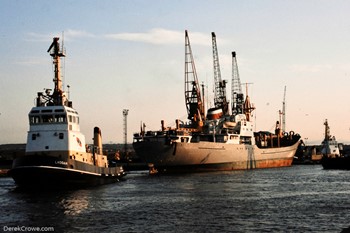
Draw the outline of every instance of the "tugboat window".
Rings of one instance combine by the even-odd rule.
[[[49,123],[53,122],[53,116],[51,115],[43,115],[42,117],[43,123]]]
[[[38,116],[30,116],[30,124],[39,124],[40,122],[40,117]]]
[[[63,139],[64,138],[64,134],[63,133],[59,133],[59,139]]]
[[[62,109],[56,109],[55,112],[64,112],[64,110]]]
[[[36,134],[32,134],[32,140],[36,140]]]
[[[62,123],[66,122],[66,118],[65,115],[55,115],[55,122],[58,123]]]

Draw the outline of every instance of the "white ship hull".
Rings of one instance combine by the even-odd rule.
[[[189,142],[178,142],[168,145],[161,141],[141,141],[134,143],[134,148],[139,157],[145,162],[153,166],[159,171],[199,171],[222,170],[239,170],[261,168],[268,168],[290,166],[298,146],[298,142],[290,146],[273,148],[258,148],[256,145],[232,144],[209,142],[187,143]]]

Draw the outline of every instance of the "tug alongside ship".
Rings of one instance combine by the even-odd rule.
[[[191,48],[187,31],[185,31],[185,98],[189,122],[185,123],[176,119],[176,128],[165,127],[165,123],[161,120],[161,129],[157,131],[145,131],[141,124],[141,132],[134,134],[133,146],[138,156],[149,165],[150,173],[164,173],[212,171],[253,169],[291,166],[296,151],[299,144],[300,135],[296,134],[292,131],[288,133],[281,130],[279,121],[276,124],[275,134],[266,131],[254,132],[254,125],[252,113],[255,108],[250,102],[247,87],[245,99],[242,92],[239,78],[235,52],[232,53],[233,64],[232,113],[229,113],[229,104],[226,98],[226,82],[221,80],[215,33],[212,34],[214,65],[215,92],[214,107],[209,109],[205,116],[204,104],[197,77]]]
[[[39,92],[36,99],[36,106],[32,108],[29,114],[29,120],[30,126],[27,137],[27,141],[25,155],[19,157],[14,160],[12,168],[8,173],[15,181],[18,186],[25,186],[30,187],[39,186],[43,187],[50,186],[59,187],[62,185],[94,185],[115,182],[121,179],[125,174],[123,167],[110,163],[107,158],[107,155],[103,154],[101,130],[97,127],[94,128],[94,143],[92,146],[85,144],[85,136],[81,133],[79,124],[80,120],[78,113],[73,107],[72,102],[68,100],[66,93],[63,91],[62,84],[60,66],[60,59],[65,56],[59,44],[59,38],[55,37],[48,51],[53,58],[54,72],[54,89],[52,95],[50,89],[46,89],[45,93]]]

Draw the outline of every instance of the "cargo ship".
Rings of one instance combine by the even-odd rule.
[[[276,128],[274,133],[264,131],[254,132],[254,125],[252,113],[255,108],[250,102],[247,87],[245,97],[241,90],[235,51],[232,55],[233,63],[232,113],[228,113],[228,102],[226,98],[225,88],[226,82],[221,80],[218,59],[215,33],[212,33],[214,62],[215,94],[215,106],[209,109],[205,116],[204,104],[197,77],[191,48],[187,31],[185,31],[185,97],[188,119],[187,124],[177,119],[175,128],[166,127],[164,121],[161,121],[161,129],[157,131],[146,131],[142,123],[140,133],[134,133],[133,146],[138,156],[149,165],[150,173],[165,173],[240,170],[291,166],[295,154],[299,144],[300,136],[292,131],[288,133],[281,130],[279,121],[276,122]]]
[[[15,159],[12,166],[8,173],[15,181],[18,186],[25,187],[63,187],[83,185],[94,185],[115,182],[121,179],[125,174],[123,168],[112,163],[107,159],[107,155],[103,154],[101,130],[97,127],[94,128],[94,141],[93,145],[87,145],[85,141],[85,137],[80,131],[80,119],[78,113],[73,107],[72,101],[68,99],[67,94],[63,91],[60,67],[60,61],[65,55],[59,44],[59,38],[55,37],[48,51],[53,60],[54,72],[54,90],[46,89],[45,93],[39,92],[36,98],[36,106],[32,108],[29,114],[29,130],[27,136],[27,140],[25,154]]]
[[[323,157],[322,155],[321,163],[324,169],[333,169],[350,170],[350,157],[348,154],[344,154],[343,151],[343,144],[337,142],[335,136],[331,136],[330,132],[330,128],[327,119],[326,119],[324,123],[325,129],[325,137],[323,141],[322,142],[322,150],[321,150]]]

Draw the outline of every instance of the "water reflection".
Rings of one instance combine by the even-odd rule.
[[[91,202],[92,192],[98,191],[94,189],[62,190],[28,190],[18,189],[11,179],[3,178],[0,187],[0,194],[2,194],[0,205],[2,214],[0,216],[0,227],[7,226],[24,226],[47,227],[54,227],[55,231],[60,232],[62,231],[67,232],[77,232],[73,222],[83,218],[84,214],[89,213],[94,206]]]
[[[167,232],[171,231],[184,232],[333,232],[346,232],[350,228],[348,224],[350,201],[349,197],[350,193],[349,185],[350,175],[349,171],[324,171],[321,166],[296,166],[291,168],[259,170],[239,172],[210,173],[166,176],[150,176],[142,174],[129,175],[126,182],[93,188],[51,192],[25,192],[13,191],[15,185],[11,179],[0,179],[0,223],[9,226],[41,226],[54,227],[56,232]]]
[[[72,193],[62,198],[59,202],[59,206],[62,208],[64,215],[73,216],[78,215],[88,208],[89,208],[89,198],[88,191],[86,190],[80,190]]]

